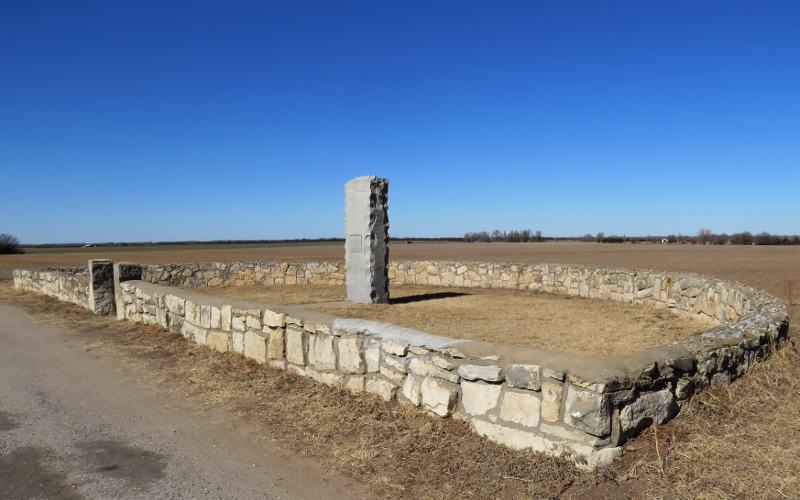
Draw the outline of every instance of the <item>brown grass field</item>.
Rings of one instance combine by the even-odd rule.
[[[216,287],[203,289],[204,293],[275,304],[304,304],[306,308],[326,312],[334,315],[383,321],[445,336],[568,352],[606,356],[631,354],[653,346],[664,345],[701,332],[714,324],[676,316],[665,309],[600,300],[586,299],[514,290],[401,286],[391,288],[391,304],[356,304],[345,302],[346,292],[344,286],[322,285]]]
[[[65,325],[110,351],[124,363],[152,363],[154,376],[189,382],[187,395],[209,404],[241,405],[243,414],[261,419],[265,428],[282,437],[281,445],[297,448],[373,486],[376,494],[409,497],[451,498],[455,497],[498,498],[560,497],[593,498],[800,498],[800,354],[793,340],[733,385],[709,389],[694,398],[675,420],[626,443],[626,456],[607,470],[584,474],[562,461],[529,453],[514,452],[472,436],[460,422],[432,419],[402,406],[339,394],[302,379],[247,363],[235,355],[218,355],[178,338],[139,326],[92,316],[79,308],[11,289],[7,282],[0,287],[0,300],[26,308],[39,320]],[[605,245],[574,243],[514,244],[413,243],[392,245],[392,259],[418,258],[595,264],[703,273],[736,280],[767,290],[789,303],[794,340],[800,323],[800,247],[715,247],[643,245]],[[86,258],[101,257],[147,262],[161,261],[305,259],[342,258],[341,247],[335,246],[187,249],[128,252],[91,251],[0,256],[0,273],[14,267],[85,264]]]

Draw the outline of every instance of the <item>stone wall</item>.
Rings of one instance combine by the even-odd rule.
[[[59,300],[72,303],[88,309],[90,308],[89,293],[90,274],[87,268],[75,267],[71,268],[47,268],[38,270],[14,269],[13,274],[14,286],[21,289],[32,291],[53,297]]]
[[[287,370],[344,390],[374,393],[385,399],[415,405],[437,416],[464,419],[479,434],[510,447],[570,456],[592,467],[620,455],[624,441],[653,424],[661,424],[675,416],[690,396],[709,384],[729,382],[770,351],[772,345],[787,335],[788,317],[782,302],[770,295],[733,282],[684,274],[574,267],[479,264],[477,276],[496,276],[496,269],[503,269],[497,279],[465,279],[464,284],[479,282],[487,286],[518,287],[628,301],[658,301],[667,307],[728,322],[684,341],[626,356],[602,358],[446,338],[381,322],[338,318],[296,307],[234,301],[177,288],[136,281],[121,282],[125,318],[163,328],[220,351],[235,351],[260,363]],[[466,275],[471,269],[458,271],[461,264],[423,263],[414,274],[415,283],[455,270],[455,276]],[[481,265],[494,270],[482,274]]]
[[[117,307],[120,318],[158,326],[216,350],[237,352],[253,360],[353,392],[367,392],[422,408],[435,416],[465,419],[478,434],[511,447],[571,456],[590,466],[606,462],[621,453],[623,442],[653,424],[661,424],[673,417],[694,393],[713,383],[726,383],[738,377],[788,334],[788,316],[784,304],[773,296],[738,283],[691,274],[578,266],[444,262],[392,263],[389,271],[392,282],[418,285],[511,288],[655,305],[715,321],[718,325],[694,337],[627,356],[594,357],[443,337],[380,322],[340,318],[291,306],[261,304],[205,295],[195,290],[155,284],[150,281],[194,287],[226,285],[314,283],[344,284],[343,264],[335,262],[136,265],[127,263],[117,265]],[[15,285],[87,307],[89,280],[85,269],[14,271]]]
[[[391,285],[413,285],[488,288],[507,288],[645,304],[670,308],[678,314],[687,314],[719,323],[737,319],[743,315],[749,306],[748,298],[755,292],[744,285],[694,274],[570,265],[462,262],[452,261],[418,261],[414,262],[390,262],[388,273]],[[225,262],[143,265],[142,280],[157,284],[196,287],[296,284],[321,284],[344,285],[344,262],[333,261],[319,262],[273,262]]]
[[[151,283],[189,287],[240,286],[251,285],[318,284],[344,285],[345,277],[345,262],[291,262],[267,261],[265,262],[228,262],[157,264],[142,265],[142,279]]]

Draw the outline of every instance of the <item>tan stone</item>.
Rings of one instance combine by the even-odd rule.
[[[561,402],[563,391],[563,384],[556,382],[552,382],[548,380],[543,380],[541,386],[542,394],[541,415],[543,420],[550,422],[555,422],[559,421]]]
[[[224,305],[220,307],[220,328],[222,331],[229,332],[232,330],[232,307],[228,305]]]
[[[220,331],[216,330],[208,331],[206,339],[206,345],[220,352],[227,352],[229,349],[229,338],[227,333]]]
[[[415,406],[419,406],[421,403],[421,386],[423,378],[410,373],[404,381],[401,392],[404,397]]]
[[[353,393],[360,393],[364,391],[365,381],[365,377],[362,375],[352,375],[348,377],[344,384],[344,388],[349,391]]]
[[[267,358],[277,359],[282,358],[285,356],[284,340],[285,342],[285,333],[283,328],[278,328],[274,329],[270,329],[267,347]]]
[[[438,379],[430,377],[426,377],[423,381],[421,387],[421,400],[423,407],[442,417],[448,416],[455,407],[458,399],[458,385]]]
[[[251,331],[253,330],[245,332],[244,343],[244,356],[250,359],[252,359],[262,364],[266,362],[267,356],[267,339],[261,332]]]
[[[364,373],[364,362],[360,354],[361,339],[358,337],[344,337],[337,339],[339,370],[345,373],[359,374]]]
[[[286,315],[283,313],[278,313],[274,311],[270,310],[265,310],[263,313],[263,323],[265,327],[269,327],[276,328],[284,327],[286,323]]]
[[[303,338],[305,334],[304,330],[292,325],[287,327],[286,332],[286,353],[287,361],[294,364],[301,365],[305,365],[304,345]]]
[[[336,370],[336,357],[333,344],[334,337],[330,335],[309,335],[308,360],[311,365],[320,370]]]
[[[529,391],[518,391],[506,389],[503,395],[499,415],[501,419],[519,424],[528,427],[535,427],[539,424],[541,403],[538,397]]]
[[[380,376],[372,376],[367,379],[365,387],[366,392],[380,396],[384,400],[388,402],[395,398],[397,390],[397,386],[390,381]]]

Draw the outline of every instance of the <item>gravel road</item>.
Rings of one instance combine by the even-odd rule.
[[[312,459],[281,448],[263,430],[225,409],[209,410],[160,387],[147,385],[134,366],[122,365],[92,350],[80,337],[63,330],[37,324],[21,309],[0,305],[0,498],[333,498],[365,498],[370,495],[362,484],[330,471]]]

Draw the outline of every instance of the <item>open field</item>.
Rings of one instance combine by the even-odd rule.
[[[342,316],[384,321],[444,336],[592,355],[626,355],[654,346],[663,345],[696,334],[713,325],[676,316],[664,309],[600,300],[576,298],[513,290],[401,286],[391,287],[392,304],[354,304],[345,302],[346,292],[344,286],[326,285],[279,285],[275,286],[216,287],[203,289],[203,293],[275,304],[304,304],[305,308]]]
[[[233,356],[215,355],[173,336],[148,333],[145,329],[87,315],[76,307],[25,294],[4,293],[0,301],[17,303],[48,321],[70,321],[74,327],[119,329],[117,335],[94,335],[104,349],[119,350],[121,358],[140,363],[157,356],[155,370],[169,378],[190,380],[196,394],[211,404],[243,404],[243,413],[255,415],[299,449],[373,485],[377,492],[405,496],[464,497],[554,497],[767,498],[800,498],[800,356],[794,341],[730,386],[716,387],[695,396],[675,420],[626,444],[626,456],[609,471],[587,477],[576,473],[571,466],[531,454],[517,454],[470,436],[459,423],[418,418],[401,408],[355,397],[337,404],[327,388],[316,391],[313,383],[244,364]],[[767,290],[790,303],[791,333],[795,338],[800,324],[800,247],[737,247],[586,244],[578,243],[506,244],[416,243],[392,246],[392,259],[435,259],[575,263],[694,272],[736,280]],[[0,256],[0,271],[22,266],[83,265],[92,256],[148,262],[167,261],[286,259],[340,259],[344,253],[339,245],[234,249],[171,250],[163,252],[76,253]],[[383,475],[368,467],[377,454],[387,466]],[[347,413],[347,405],[368,405],[372,415],[364,417],[365,406]],[[209,371],[216,375],[211,385],[203,374]],[[337,412],[335,420],[324,410]]]

